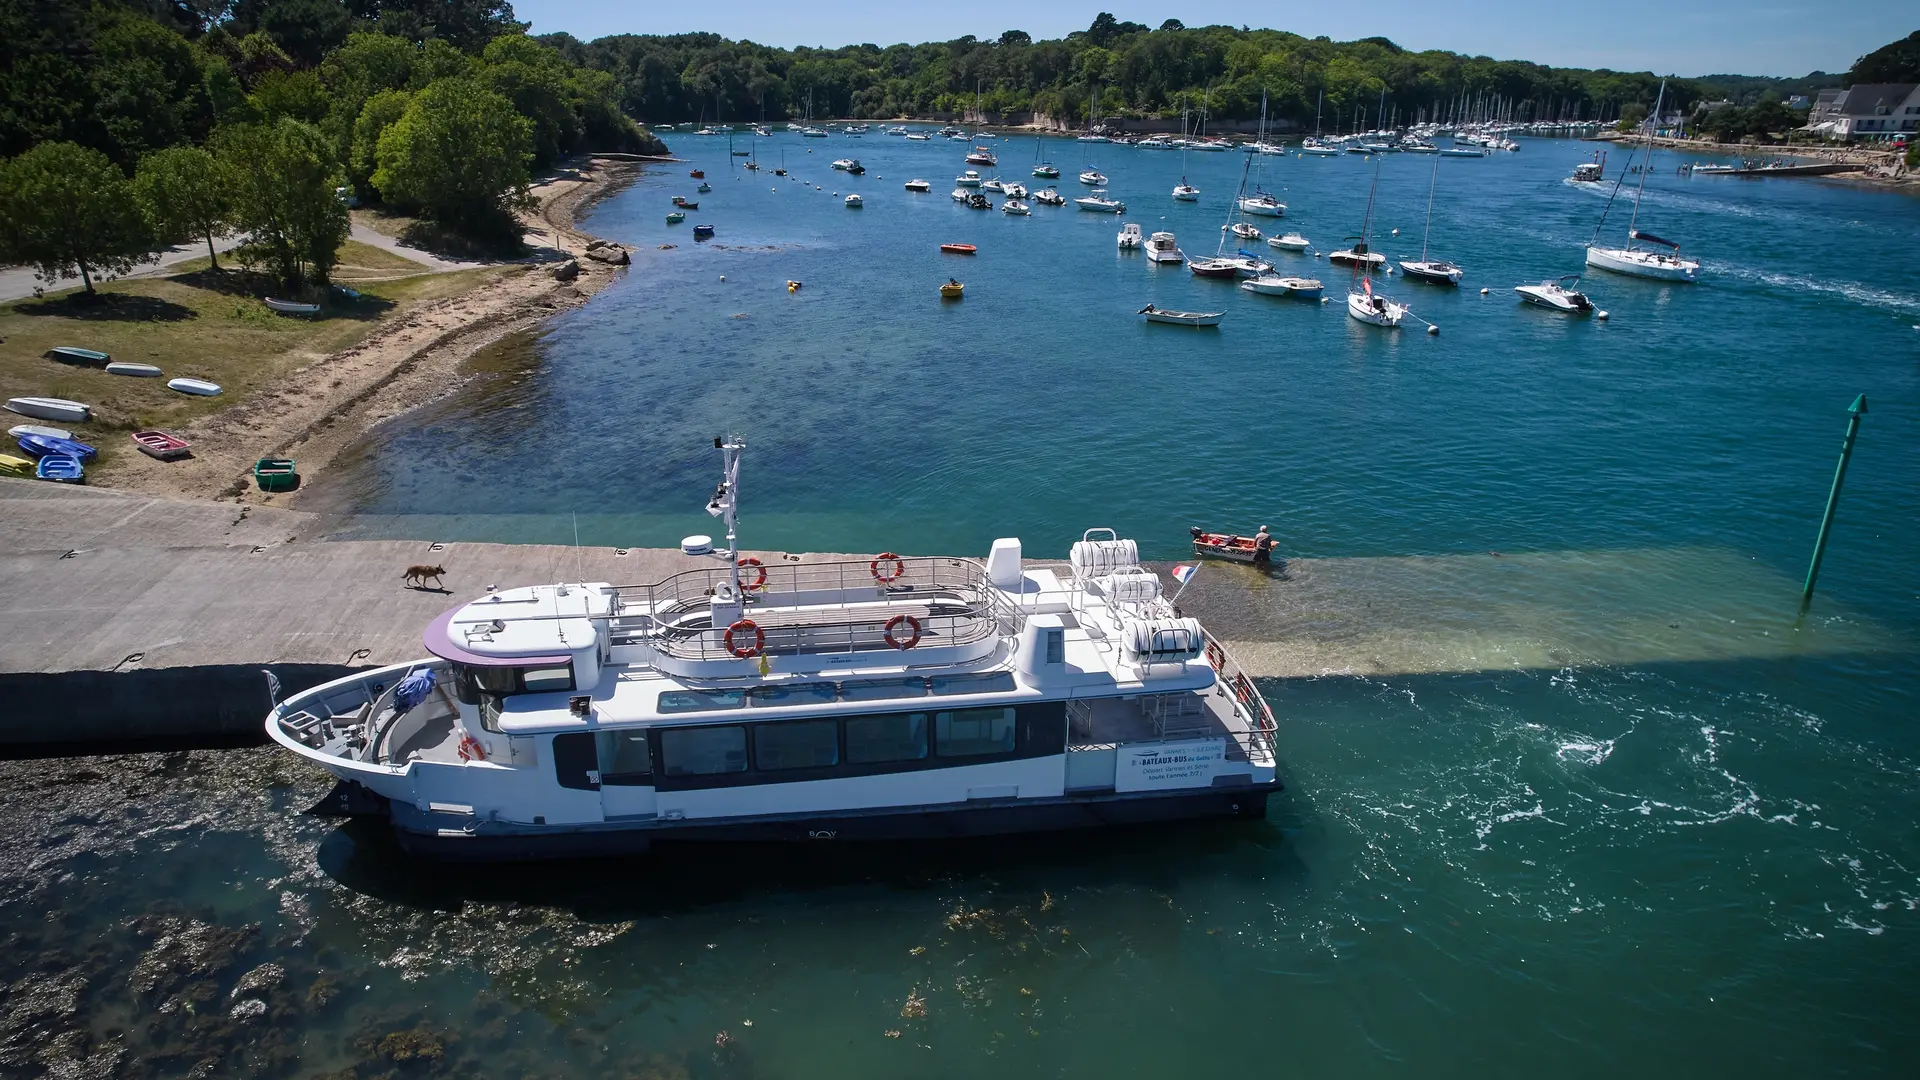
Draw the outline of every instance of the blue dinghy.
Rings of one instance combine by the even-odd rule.
[[[76,440],[29,433],[19,436],[18,445],[26,452],[36,457],[55,455],[70,456],[81,462],[91,461],[96,455],[96,448]]]
[[[80,483],[84,475],[84,468],[79,458],[66,454],[48,454],[38,461],[35,468],[35,475],[41,479],[69,483]]]

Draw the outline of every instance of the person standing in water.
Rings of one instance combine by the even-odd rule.
[[[1254,552],[1253,565],[1259,568],[1270,570],[1272,565],[1272,549],[1274,545],[1274,538],[1270,535],[1268,526],[1263,525],[1259,529],[1254,539]]]

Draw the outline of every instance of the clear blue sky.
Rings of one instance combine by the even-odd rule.
[[[1647,70],[1685,76],[1715,73],[1798,76],[1813,70],[1845,71],[1858,56],[1920,28],[1920,5],[1908,0],[1854,0],[1842,3],[1795,0],[1615,0],[1604,3],[1567,3],[1556,0],[1480,0],[1474,3],[1410,0],[1304,6],[1197,0],[1174,3],[1047,3],[1024,6],[903,0],[725,0],[721,3],[603,0],[514,0],[515,12],[538,33],[566,31],[584,39],[617,33],[670,33],[708,31],[777,46],[912,42],[950,39],[969,34],[988,39],[1012,28],[1046,39],[1086,27],[1100,10],[1154,27],[1172,16],[1189,26],[1248,23],[1339,40],[1382,35],[1409,49],[1440,49],[1562,66]]]

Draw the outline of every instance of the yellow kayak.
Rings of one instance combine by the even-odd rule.
[[[33,478],[35,474],[35,465],[32,461],[18,457],[4,454],[0,454],[0,475]]]

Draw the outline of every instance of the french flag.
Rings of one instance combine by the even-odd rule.
[[[1194,574],[1197,570],[1197,564],[1181,564],[1173,567],[1170,574],[1178,583],[1185,584]]]

